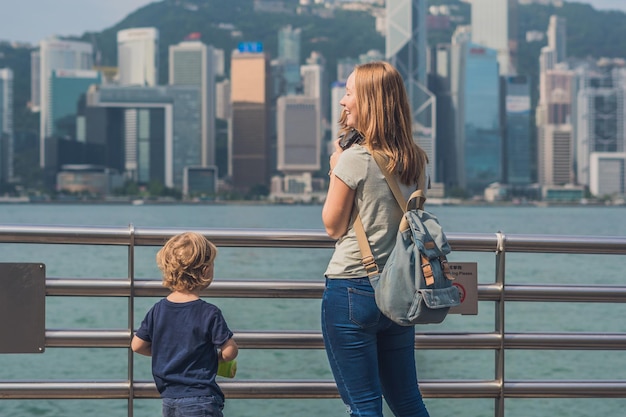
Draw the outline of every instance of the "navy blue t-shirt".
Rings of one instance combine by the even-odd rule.
[[[152,372],[158,390],[163,398],[177,398],[197,396],[215,395],[224,400],[224,396],[216,381],[218,363],[217,348],[227,342],[233,335],[218,307],[200,299],[184,303],[174,303],[163,298],[149,310],[136,333],[137,337],[152,344]]]

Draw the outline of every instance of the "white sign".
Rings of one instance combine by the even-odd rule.
[[[474,315],[478,315],[478,298],[477,263],[473,262],[450,262],[449,265],[451,273],[455,278],[453,285],[457,287],[461,295],[461,303],[459,306],[451,308],[449,312],[453,314]]]

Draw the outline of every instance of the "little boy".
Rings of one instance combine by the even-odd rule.
[[[238,347],[228,326],[219,308],[200,299],[199,293],[210,285],[213,279],[215,258],[217,254],[217,248],[201,234],[187,232],[170,238],[156,255],[157,264],[163,275],[163,285],[172,291],[167,297],[159,301],[149,310],[132,340],[131,347],[134,352],[152,357],[152,372],[158,390],[163,400],[163,417],[207,416],[223,417],[224,396],[216,381],[218,362],[234,360],[238,353]]]

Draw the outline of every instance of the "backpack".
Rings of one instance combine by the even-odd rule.
[[[363,257],[362,261],[375,292],[376,303],[383,314],[398,324],[408,326],[418,324],[439,323],[444,320],[450,308],[460,304],[460,294],[457,288],[452,284],[454,279],[448,266],[447,257],[451,249],[444,232],[436,216],[424,210],[423,205],[426,198],[421,189],[416,190],[406,203],[395,179],[387,171],[380,155],[374,153],[375,158],[398,202],[405,212],[399,227],[395,245],[382,271],[379,271],[373,256],[360,218],[357,214],[354,224],[355,231]]]

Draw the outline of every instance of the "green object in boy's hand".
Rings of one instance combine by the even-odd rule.
[[[236,360],[230,360],[232,361],[220,362],[219,361],[217,375],[220,376],[228,378],[234,378],[237,370],[237,364]]]

